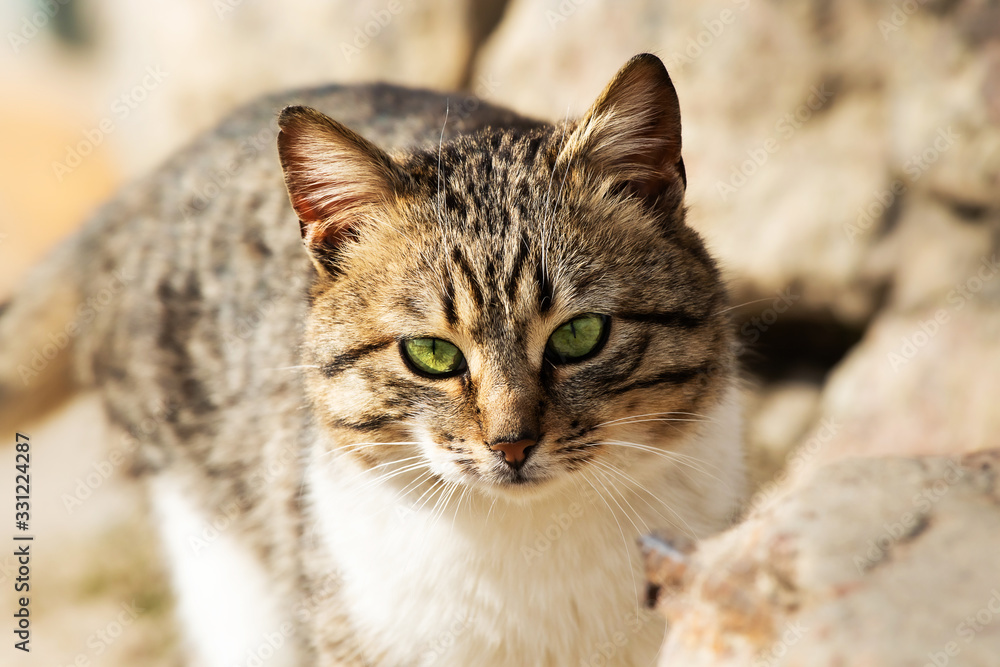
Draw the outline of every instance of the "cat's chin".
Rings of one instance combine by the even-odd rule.
[[[503,478],[493,477],[489,478],[478,476],[473,477],[464,473],[462,483],[473,487],[489,499],[503,500],[517,504],[529,504],[547,499],[561,492],[572,476],[567,474],[562,474],[538,476],[511,476]]]

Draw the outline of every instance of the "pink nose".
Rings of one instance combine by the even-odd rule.
[[[526,458],[526,450],[537,443],[531,439],[524,439],[516,442],[501,442],[490,446],[490,450],[503,452],[506,463],[522,463]]]

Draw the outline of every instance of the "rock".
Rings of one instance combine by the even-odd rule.
[[[89,58],[73,60],[73,74],[95,122],[107,115],[116,125],[109,138],[123,160],[128,177],[149,169],[197,133],[217,122],[234,107],[263,94],[296,87],[365,81],[387,81],[415,86],[455,89],[466,84],[482,12],[495,13],[496,0],[480,3],[469,0],[444,0],[432,3],[403,0],[336,1],[319,3],[297,0],[280,3],[264,3],[241,0],[180,0],[157,10],[120,0],[99,0],[82,7],[84,23],[94,37]],[[66,76],[66,58],[61,49],[33,43],[36,77]],[[147,77],[147,68],[163,73],[156,82]],[[124,94],[129,100],[112,107]]]
[[[1000,310],[996,298],[987,298],[986,289],[1000,296],[1000,265],[990,281],[971,284],[980,286],[979,293],[957,291],[934,307],[905,314],[888,313],[880,317],[868,331],[863,341],[833,373],[822,393],[822,419],[833,425],[831,436],[815,450],[808,467],[847,456],[956,454],[1000,446],[1000,411],[996,410],[1000,387]]]
[[[762,387],[751,395],[746,411],[746,443],[749,468],[753,479],[759,482],[771,479],[784,463],[791,450],[800,443],[817,420],[821,394],[819,384],[799,381],[776,383]]]
[[[649,2],[642,0],[513,0],[501,25],[478,57],[477,71],[505,83],[493,97],[531,113],[552,118],[580,113],[627,57],[644,49],[662,56],[678,89],[682,107],[691,224],[704,234],[732,280],[736,302],[766,298],[791,287],[802,297],[796,308],[807,316],[829,313],[848,326],[864,326],[882,306],[884,293],[910,265],[914,252],[899,254],[880,246],[884,236],[897,232],[907,246],[927,226],[920,209],[929,200],[939,200],[947,235],[959,239],[955,247],[924,235],[922,244],[939,255],[931,267],[918,264],[925,277],[906,287],[908,300],[925,297],[919,290],[961,279],[968,248],[963,218],[1000,212],[1000,43],[996,30],[985,29],[992,11],[980,2],[920,3],[908,9],[857,0],[842,3],[717,0],[694,4]],[[971,234],[980,254],[990,251],[987,232]],[[999,219],[987,226],[997,233]]]
[[[658,557],[679,560],[679,564],[651,568],[668,574],[659,591],[657,606],[672,622],[659,661],[660,667],[763,665],[818,667],[847,665],[888,667],[933,664],[989,665],[1000,655],[1000,490],[1000,449],[956,458],[848,459],[823,467],[728,532],[701,543],[692,555],[679,550]]]

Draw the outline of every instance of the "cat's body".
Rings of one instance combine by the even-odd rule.
[[[0,421],[12,425],[72,386],[99,385],[112,419],[142,441],[136,467],[145,473],[177,589],[181,621],[195,664],[230,665],[276,651],[266,664],[552,666],[649,664],[661,640],[664,625],[640,610],[642,584],[634,537],[656,526],[701,537],[726,525],[743,490],[733,363],[719,277],[696,235],[683,225],[683,171],[673,90],[659,62],[646,55],[629,64],[583,121],[553,127],[483,104],[446,115],[446,96],[385,86],[336,87],[265,99],[243,110],[146,179],[128,188],[37,272],[0,318]],[[551,357],[553,330],[584,313],[599,313],[605,328],[591,351],[573,358]],[[415,338],[457,345],[465,364],[438,376],[415,367],[406,342]],[[301,107],[283,113],[279,157],[257,146],[278,134],[273,113],[286,104],[307,104],[339,120],[343,127]],[[69,348],[31,365],[51,332],[65,332]],[[392,160],[343,126],[396,153]]]

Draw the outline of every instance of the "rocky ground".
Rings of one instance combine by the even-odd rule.
[[[990,664],[985,656],[998,655],[996,622],[966,640],[955,619],[992,609],[991,587],[1000,587],[1000,566],[983,558],[996,551],[995,457],[968,454],[1000,447],[1000,67],[1000,8],[986,0],[928,0],[921,2],[742,0],[666,3],[649,0],[474,0],[283,3],[181,0],[155,12],[120,0],[68,3],[33,32],[23,24],[31,11],[11,5],[0,12],[11,49],[0,54],[0,75],[10,93],[0,105],[5,158],[0,164],[0,294],[7,292],[24,268],[121,182],[141,173],[237,103],[268,90],[317,82],[379,79],[463,91],[455,101],[468,104],[473,93],[535,115],[556,119],[582,111],[621,64],[640,50],[655,52],[666,62],[681,98],[691,220],[720,258],[733,288],[733,313],[747,378],[749,458],[758,487],[747,523],[686,558],[693,564],[663,610],[680,620],[666,647],[680,664],[712,664],[724,649],[728,664]],[[60,502],[114,446],[114,436],[94,436],[94,406],[83,400],[36,433],[45,446],[37,471],[51,505],[40,517],[39,578],[51,593],[38,608],[39,658],[52,664],[170,664],[173,635],[165,583],[140,519],[142,499],[117,469],[72,513]],[[898,522],[917,493],[934,488],[951,461],[966,472],[900,539],[890,533],[889,555],[861,572],[853,562],[867,542]],[[135,600],[143,610],[111,646],[89,641]],[[89,151],[67,175],[56,169],[77,149]],[[745,569],[711,577],[713,563],[731,560]],[[796,622],[810,628],[791,646]],[[114,131],[93,133],[109,117]]]
[[[673,623],[658,663],[662,667],[773,665],[810,667],[906,665],[993,665],[1000,654],[1000,574],[996,558],[1000,550],[1000,449],[957,457],[847,459],[814,469],[803,485],[759,505],[750,518],[728,533],[702,543],[694,553],[673,556],[666,548],[652,551],[652,579],[660,583],[658,607]]]

